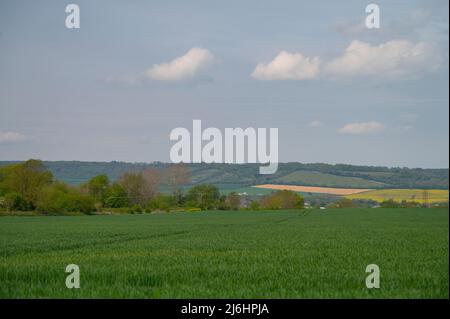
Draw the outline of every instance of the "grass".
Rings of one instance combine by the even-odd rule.
[[[417,189],[384,189],[382,190],[374,190],[357,194],[350,195],[345,197],[352,199],[369,199],[381,202],[381,201],[391,199],[398,201],[406,200],[407,201],[415,201],[420,203],[424,203],[423,196],[423,190]],[[428,201],[431,203],[448,202],[449,198],[449,191],[447,190],[432,189],[427,191],[428,195]]]
[[[357,177],[340,176],[331,174],[313,171],[295,171],[279,178],[274,181],[274,183],[279,182],[287,184],[294,184],[312,186],[332,187],[355,188],[379,188],[387,185],[379,182],[378,182]]]
[[[0,298],[88,298],[92,297],[159,298],[426,298],[448,298],[449,270],[449,209],[329,209],[321,210],[258,212],[215,212],[114,216],[82,216],[0,217]],[[365,286],[365,267],[373,262],[380,266],[382,288],[369,290]],[[65,286],[65,266],[71,263],[79,264],[81,275],[81,288],[69,290]]]

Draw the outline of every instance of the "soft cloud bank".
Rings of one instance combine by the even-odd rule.
[[[261,80],[304,80],[317,78],[320,72],[324,78],[370,77],[375,78],[399,79],[420,76],[436,70],[442,66],[443,59],[439,49],[428,43],[422,42],[415,43],[405,40],[392,40],[375,46],[355,39],[345,50],[342,55],[331,61],[321,68],[321,61],[319,57],[306,57],[300,53],[290,53],[282,50],[270,63],[259,63],[251,75],[254,79]]]
[[[320,58],[316,57],[311,58],[303,56],[301,53],[290,53],[286,51],[282,51],[270,62],[266,64],[264,63],[259,63],[256,67],[252,74],[252,77],[259,80],[302,80],[315,78],[319,73]]]
[[[405,40],[393,40],[382,44],[373,46],[367,43],[359,41],[353,41],[346,49],[343,55],[332,61],[326,66],[326,70],[330,73],[336,76],[377,76],[393,78],[398,78],[406,76],[412,76],[437,69],[440,65],[440,59],[433,47],[431,45],[421,42],[415,44]]]
[[[0,132],[0,143],[9,143],[20,142],[26,140],[26,136],[17,132],[8,131],[4,132]]]
[[[214,62],[214,55],[208,50],[200,48],[192,48],[184,55],[166,63],[156,64],[153,67],[146,71],[146,76],[154,80],[163,81],[176,81],[190,79],[194,78],[200,74],[204,70]]]
[[[375,121],[370,121],[372,122],[351,123],[346,125],[338,130],[339,133],[344,134],[362,134],[378,132],[382,131],[386,128],[385,127],[384,125],[380,123]]]

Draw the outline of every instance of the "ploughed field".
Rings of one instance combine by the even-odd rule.
[[[91,297],[112,298],[120,297],[131,298],[341,298],[448,298],[449,268],[449,210],[437,209],[351,209],[299,210],[264,212],[212,212],[114,216],[80,216],[0,217],[0,298],[35,298],[87,298]],[[69,264],[77,264],[80,268],[81,289],[67,289],[65,267]],[[380,269],[380,289],[366,289],[366,266],[370,264],[377,264]]]

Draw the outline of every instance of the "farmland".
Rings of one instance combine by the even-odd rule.
[[[377,201],[382,202],[380,201],[392,199],[396,201],[415,201],[420,203],[424,203],[423,195],[424,197],[424,191],[419,189],[385,189],[381,190],[373,190],[356,194],[352,194],[345,197],[352,199],[368,199]],[[428,203],[437,203],[448,202],[449,198],[449,194],[448,190],[438,190],[428,190],[426,191],[428,198]]]
[[[8,216],[0,218],[0,298],[41,297],[82,298],[88,297],[197,298],[384,298],[448,298],[449,268],[448,209],[348,209],[265,211],[216,212],[96,216],[50,216],[28,217]],[[365,266],[374,263],[380,266],[382,288],[369,290],[365,286]],[[81,288],[69,290],[65,286],[65,266],[72,263],[79,265],[81,274]]]
[[[262,185],[257,185],[253,187],[257,188],[277,190],[288,190],[296,192],[309,193],[315,193],[335,195],[350,195],[370,191],[369,189],[357,189],[339,188],[323,187],[307,186],[287,185],[267,184]]]

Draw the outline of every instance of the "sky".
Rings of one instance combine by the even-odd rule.
[[[204,128],[279,128],[279,161],[284,162],[312,162],[433,168],[449,168],[449,24],[447,0],[376,1],[380,9],[380,29],[370,29],[365,26],[367,0],[346,1],[142,1],[0,1],[0,160],[24,160],[32,157],[47,160],[119,161],[137,162],[170,161],[169,152],[174,142],[169,139],[170,132],[177,127],[192,129],[192,120],[200,119]],[[68,29],[65,24],[66,16],[65,8],[71,2],[80,7],[80,29]]]

